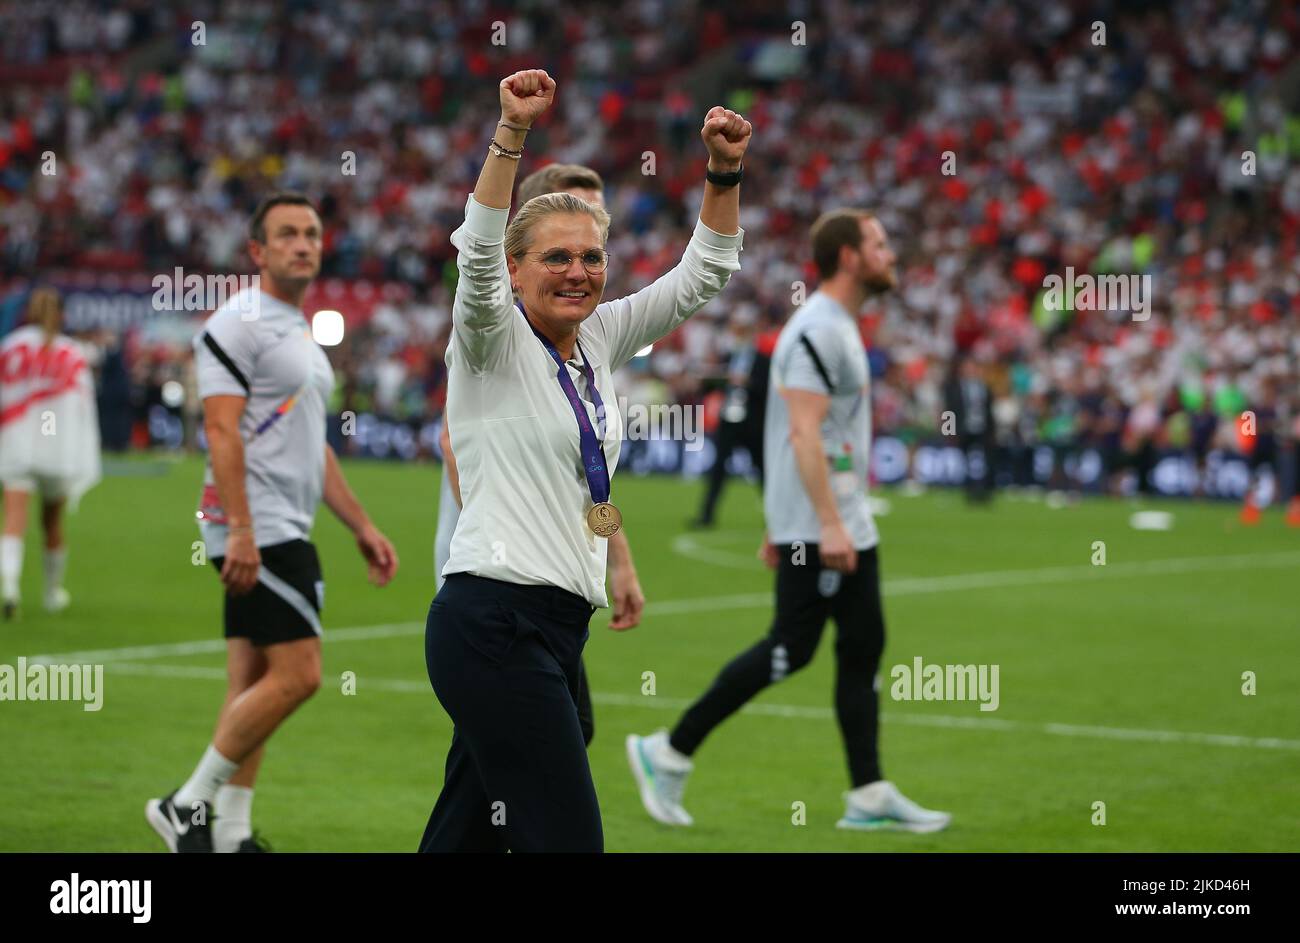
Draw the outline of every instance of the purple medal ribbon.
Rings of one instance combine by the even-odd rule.
[[[577,420],[580,436],[580,448],[584,471],[592,500],[597,504],[608,502],[610,494],[610,477],[601,440],[597,438],[584,404],[563,358],[553,344],[528,321],[529,326],[558,366],[557,379],[571,406]],[[598,418],[604,416],[603,402],[596,385],[593,371],[584,353],[581,368],[587,380]],[[525,313],[521,303],[518,308]]]

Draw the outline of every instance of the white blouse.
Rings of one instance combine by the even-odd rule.
[[[509,211],[480,205],[470,194],[464,224],[450,237],[458,252],[459,280],[453,306],[453,331],[447,354],[449,374],[446,414],[458,467],[462,508],[443,575],[463,572],[518,584],[557,586],[605,608],[606,539],[593,535],[585,518],[592,502],[580,455],[579,431],[573,409],[556,378],[556,364],[513,301],[503,246]],[[586,356],[605,407],[604,448],[611,480],[618,463],[624,426],[611,376],[642,348],[671,332],[721,291],[738,265],[744,232],[722,236],[699,221],[680,263],[649,286],[625,298],[600,303],[579,328],[578,343],[567,366],[596,429],[596,412],[580,365]],[[619,504],[618,486],[612,483],[610,501]]]

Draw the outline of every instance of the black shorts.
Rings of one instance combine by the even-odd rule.
[[[313,544],[300,539],[258,548],[263,566],[258,581],[250,592],[241,596],[226,595],[224,607],[224,633],[226,638],[248,638],[254,645],[262,646],[321,635],[320,613],[323,606],[324,584],[318,555]],[[225,557],[211,557],[211,561],[220,572]]]

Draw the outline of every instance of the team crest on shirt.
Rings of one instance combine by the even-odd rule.
[[[836,570],[824,569],[819,573],[818,585],[818,589],[821,596],[828,598],[835,596],[839,590],[842,580],[842,573]]]

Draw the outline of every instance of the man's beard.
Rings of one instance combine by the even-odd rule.
[[[891,272],[887,272],[870,277],[863,282],[864,287],[868,296],[873,296],[886,293],[892,290],[896,285],[896,276],[893,276]]]

